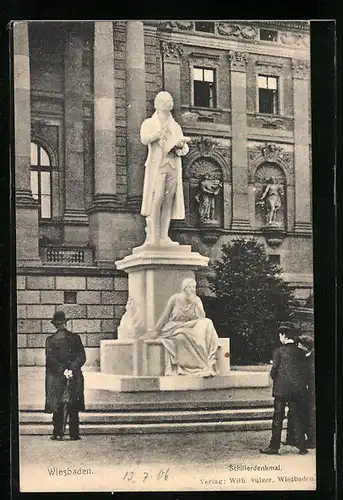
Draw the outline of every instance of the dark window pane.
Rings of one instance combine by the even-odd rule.
[[[69,304],[76,304],[77,302],[77,292],[73,291],[65,291],[64,294],[64,303]]]
[[[280,259],[280,255],[278,254],[273,254],[269,255],[269,260],[272,264],[277,265],[279,266],[281,261]]]
[[[195,22],[195,30],[198,31],[212,33],[214,33],[214,22]]]
[[[278,107],[277,92],[272,90],[266,89],[259,89],[259,112],[262,113],[273,114],[277,114],[278,112]]]
[[[266,29],[260,29],[260,40],[267,41],[271,41],[276,42],[278,33],[277,31]]]

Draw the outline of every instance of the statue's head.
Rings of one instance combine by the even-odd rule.
[[[170,93],[166,91],[161,91],[156,95],[154,103],[155,109],[158,111],[162,111],[166,112],[167,111],[171,111],[173,108],[173,99]]]
[[[191,278],[186,278],[188,279],[184,279],[182,283],[182,291],[188,295],[194,293],[196,293],[196,282],[195,280]]]

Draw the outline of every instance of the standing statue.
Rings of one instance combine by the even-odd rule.
[[[268,181],[268,183],[260,199],[259,204],[263,204],[266,209],[266,220],[267,224],[272,224],[276,222],[276,215],[282,204],[281,198],[282,190],[281,186],[276,183],[275,177],[271,177]]]
[[[194,279],[188,278],[183,281],[181,292],[172,295],[156,325],[155,331],[166,350],[166,375],[198,375],[208,377],[217,375],[217,351],[220,345],[217,333],[211,320],[206,317],[202,302],[196,293],[196,283]]]
[[[199,208],[200,222],[205,222],[211,220],[215,220],[215,198],[219,193],[223,183],[218,179],[211,179],[209,174],[204,174],[199,186],[200,190],[195,199],[199,204]]]
[[[143,121],[141,128],[141,142],[148,147],[148,155],[145,165],[145,173],[141,215],[146,216],[146,237],[145,244],[168,246],[178,244],[169,238],[168,233],[171,219],[181,220],[185,218],[185,211],[182,181],[182,172],[181,157],[187,154],[189,150],[188,143],[191,139],[184,137],[181,127],[174,119],[171,113],[173,106],[172,96],[167,92],[163,91],[158,93],[155,99],[155,112],[152,117]]]

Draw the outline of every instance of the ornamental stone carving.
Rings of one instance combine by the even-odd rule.
[[[168,59],[177,61],[182,56],[183,52],[183,47],[181,44],[177,44],[173,42],[160,41],[161,52],[163,53],[165,59]]]
[[[305,46],[308,47],[310,43],[310,41],[309,36],[303,34],[288,32],[281,32],[279,36],[280,41],[282,44],[289,45]]]
[[[306,79],[309,78],[310,72],[310,62],[307,60],[293,59],[292,61],[292,65],[293,73],[294,77],[302,79]]]
[[[250,149],[248,154],[249,164],[249,182],[253,184],[256,180],[257,170],[262,164],[275,164],[281,167],[286,176],[287,184],[293,184],[294,179],[293,164],[293,153],[286,151],[281,147],[275,144],[270,143],[266,143],[257,147]]]
[[[186,31],[192,30],[194,26],[194,22],[186,20],[168,20],[166,21],[162,21],[158,24],[160,28],[169,30],[178,29]]]
[[[244,25],[242,26],[238,24],[233,24],[225,22],[219,22],[217,25],[217,31],[219,35],[231,38],[250,40],[256,39],[258,35],[258,30],[253,26],[249,25]]]
[[[246,53],[234,51],[230,50],[228,53],[229,61],[230,61],[231,69],[235,71],[245,71],[248,60],[248,56]]]
[[[209,156],[213,150],[218,144],[218,141],[210,137],[205,137],[201,136],[203,137],[193,139],[192,141],[195,147],[197,148],[201,155],[205,156]]]
[[[264,116],[258,115],[258,119],[262,122],[263,126],[268,127],[281,129],[285,129],[286,128],[284,119],[275,117]]]

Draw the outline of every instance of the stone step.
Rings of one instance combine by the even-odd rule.
[[[273,405],[273,401],[270,388],[233,388],[227,389],[195,391],[176,391],[138,392],[127,393],[102,390],[85,390],[85,395],[86,409],[90,411],[131,411],[194,410],[242,408],[254,408],[269,407]],[[20,410],[31,411],[39,411],[44,409],[44,405],[45,391],[44,386],[32,394],[29,392],[30,388],[25,392],[21,393],[19,399],[19,406]]]
[[[195,432],[232,432],[271,430],[271,419],[260,419],[262,420],[232,421],[208,422],[186,422],[150,423],[128,424],[85,424],[81,426],[81,435],[114,435],[119,434],[170,433]],[[20,424],[20,435],[47,435],[51,434],[51,425],[43,424]]]
[[[177,423],[188,422],[209,422],[237,421],[271,419],[273,412],[273,408],[257,408],[253,409],[240,409],[218,410],[184,411],[158,411],[140,412],[136,411],[126,412],[84,412],[80,413],[80,420],[81,424],[111,425],[122,424],[159,423],[164,423],[173,422]],[[51,424],[51,414],[35,411],[29,412],[20,412],[19,417],[20,424]]]

